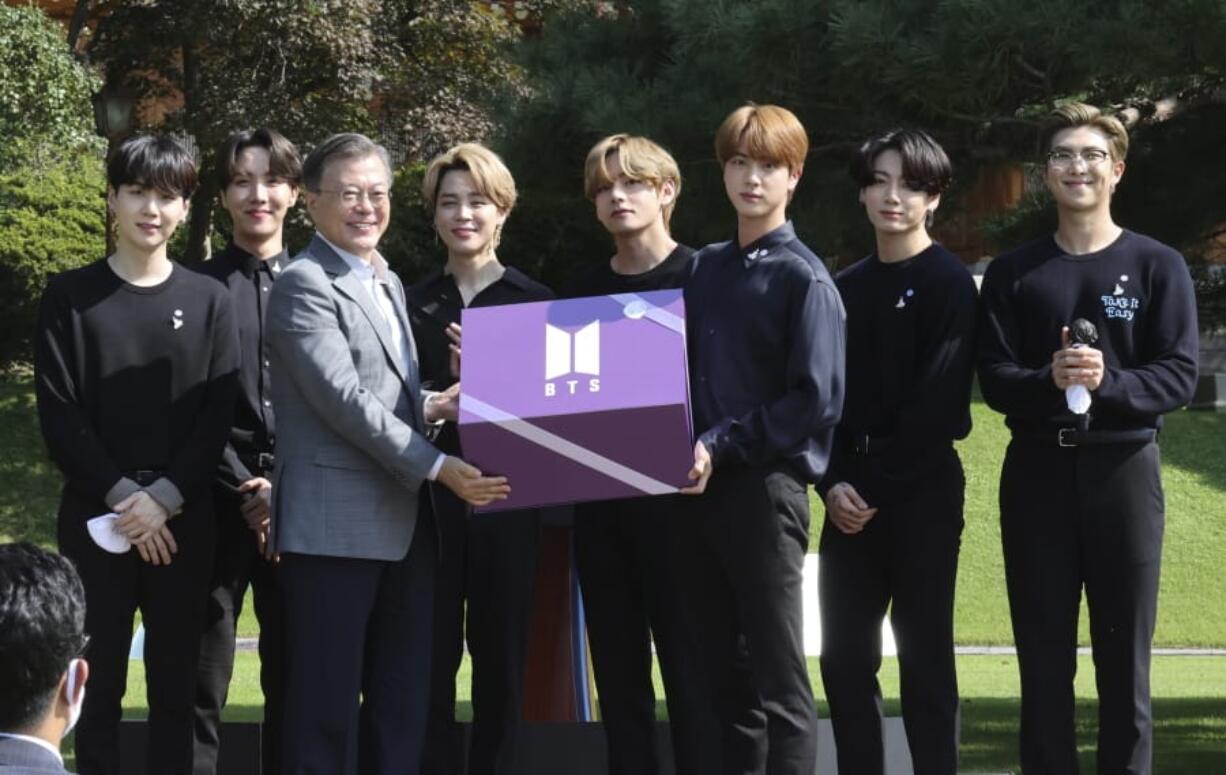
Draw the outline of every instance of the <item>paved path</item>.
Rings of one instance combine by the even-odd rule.
[[[1154,656],[1163,656],[1226,657],[1226,648],[1156,648],[1152,650]],[[1016,648],[1009,646],[964,645],[955,647],[955,653],[959,655],[984,656],[994,655],[1007,656],[1016,656]],[[257,638],[237,638],[237,648],[241,651],[255,651],[257,647]],[[1089,656],[1091,652],[1088,647],[1082,647],[1077,650],[1079,654]]]

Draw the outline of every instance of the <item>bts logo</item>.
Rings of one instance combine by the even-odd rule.
[[[551,397],[560,393],[573,395],[577,392],[582,381],[578,379],[571,379],[555,382],[559,377],[570,374],[592,375],[586,382],[586,392],[595,393],[600,390],[600,334],[599,321],[594,321],[573,334],[546,323],[545,330],[545,397]]]

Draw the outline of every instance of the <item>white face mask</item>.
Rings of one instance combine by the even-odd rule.
[[[76,725],[81,715],[85,694],[85,685],[77,686],[77,679],[83,660],[79,658],[72,659],[68,667],[66,692],[69,705],[68,710],[69,716],[68,723],[63,734],[64,738]],[[80,688],[79,696],[74,698]]]

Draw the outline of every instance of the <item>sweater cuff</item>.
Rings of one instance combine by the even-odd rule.
[[[121,477],[107,492],[104,496],[104,500],[108,507],[114,510],[115,505],[142,488],[133,480],[127,477]]]
[[[143,489],[167,511],[169,515],[173,516],[181,511],[184,499],[178,487],[166,477],[161,477]]]

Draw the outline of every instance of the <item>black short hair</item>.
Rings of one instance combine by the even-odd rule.
[[[317,193],[328,164],[335,160],[361,158],[374,155],[381,159],[387,169],[390,183],[392,176],[392,165],[390,155],[385,147],[376,143],[364,135],[356,133],[333,134],[314,148],[305,160],[303,167],[303,187],[308,191]]]
[[[197,171],[195,161],[185,148],[171,137],[162,135],[138,135],[123,141],[112,153],[107,164],[107,183],[111,189],[116,190],[122,186],[136,184],[187,199],[191,196],[197,186]]]
[[[896,128],[872,136],[862,144],[852,159],[849,170],[852,178],[861,189],[875,183],[874,164],[879,155],[888,150],[896,150],[901,157],[904,178],[910,187],[935,195],[943,193],[952,182],[952,165],[948,156],[940,144],[924,131],[916,129]]]
[[[72,659],[81,655],[86,642],[84,633],[85,601],[83,586],[73,565],[68,559],[25,542],[0,545],[0,698],[0,731],[24,731],[36,726],[48,711],[61,678]]]
[[[232,182],[236,171],[235,166],[239,155],[248,147],[261,147],[269,153],[269,173],[296,187],[300,185],[302,178],[302,159],[295,145],[278,132],[270,128],[262,127],[253,130],[243,130],[230,134],[219,148],[216,156],[214,170],[219,187],[223,190]]]

